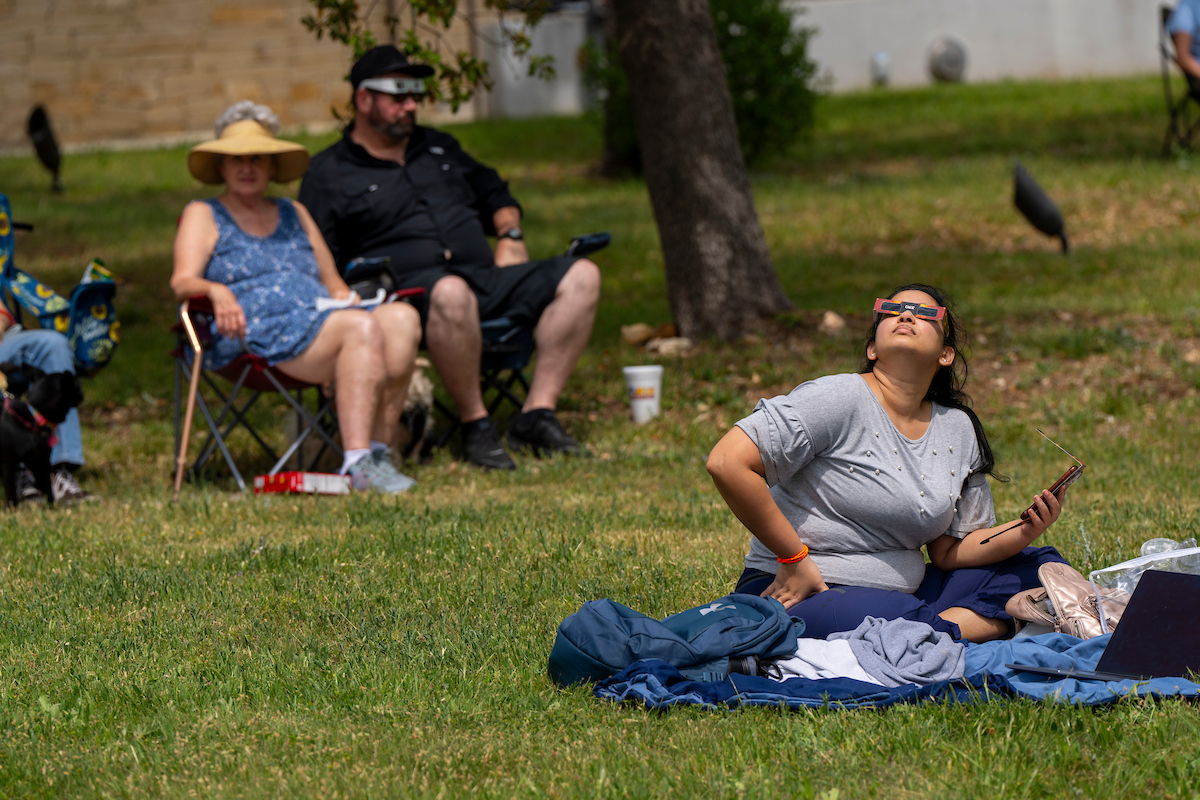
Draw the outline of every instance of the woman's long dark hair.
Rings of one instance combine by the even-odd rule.
[[[939,367],[924,398],[950,408],[960,409],[968,416],[974,429],[982,460],[980,471],[1002,481],[1008,479],[995,471],[995,458],[982,423],[971,407],[971,399],[964,389],[968,373],[967,360],[961,348],[965,346],[966,334],[952,310],[949,296],[941,289],[925,284],[913,283],[895,288],[888,296],[889,300],[904,291],[920,291],[932,297],[938,305],[946,308],[944,332],[944,343],[955,351],[955,357],[951,365]],[[876,339],[878,325],[884,316],[876,312],[864,346],[864,358],[868,344]],[[874,372],[875,362],[867,357],[860,372],[864,374]]]

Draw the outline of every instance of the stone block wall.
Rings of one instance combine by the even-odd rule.
[[[304,0],[0,0],[0,151],[29,147],[24,125],[30,109],[38,103],[46,107],[59,140],[68,147],[195,140],[211,137],[213,120],[231,103],[247,98],[271,106],[287,128],[330,129],[335,123],[330,107],[343,108],[348,99],[349,47],[326,40],[318,41],[299,21],[313,6]],[[467,48],[461,22],[449,34],[451,46]],[[445,117],[449,111],[430,109],[422,114],[425,119]]]

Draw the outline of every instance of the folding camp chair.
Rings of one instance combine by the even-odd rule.
[[[524,373],[534,351],[534,325],[522,323],[507,317],[481,321],[482,346],[480,371],[481,391],[489,416],[506,403],[510,403],[519,411],[531,386]],[[607,231],[579,236],[573,239],[564,255],[582,258],[607,247],[612,237]],[[435,447],[443,447],[461,426],[461,419],[453,410],[435,398],[434,406],[448,421],[448,427],[438,435],[434,443]]]
[[[519,409],[525,403],[522,394],[528,393],[530,385],[524,373],[534,350],[533,325],[521,323],[506,317],[481,321],[482,345],[480,374],[482,391],[489,416],[507,402]],[[381,288],[395,294],[395,281],[389,270],[390,257],[357,258],[348,264],[344,273],[345,280],[360,296],[371,297]],[[564,255],[582,258],[604,248],[611,242],[610,232],[601,232],[574,237]],[[443,447],[461,426],[461,417],[436,397],[433,406],[448,420],[449,425],[434,441],[434,447]]]
[[[41,329],[60,331],[67,338],[75,361],[75,371],[81,377],[93,377],[109,363],[119,341],[119,324],[114,303],[116,280],[99,259],[93,259],[86,269],[82,280],[65,298],[36,278],[16,267],[14,230],[32,231],[34,225],[12,221],[9,199],[0,192],[0,301],[15,318],[16,323],[25,324],[22,309],[36,320]]]
[[[1169,120],[1164,140],[1163,157],[1169,157],[1172,149],[1177,146],[1186,151],[1191,151],[1192,139],[1200,128],[1200,80],[1179,68],[1174,48],[1174,44],[1167,32],[1166,27],[1173,10],[1171,6],[1159,6],[1159,44],[1162,79]],[[1173,66],[1179,69],[1186,82],[1185,90],[1177,98],[1171,76]]]
[[[301,470],[314,469],[328,449],[340,459],[345,455],[332,436],[336,433],[335,399],[324,397],[319,386],[294,379],[271,367],[261,357],[245,353],[223,368],[214,371],[203,368],[203,352],[211,342],[211,322],[214,312],[207,297],[194,297],[180,305],[180,322],[173,328],[177,333],[178,345],[175,351],[175,447],[177,468],[174,495],[179,493],[186,466],[188,440],[195,409],[199,408],[208,426],[208,436],[189,472],[196,474],[217,449],[221,452],[241,491],[246,491],[244,480],[231,455],[225,440],[238,427],[243,427],[275,463],[268,474],[275,475],[295,454]],[[278,456],[246,418],[247,413],[262,394],[277,391],[296,412],[296,436],[282,455]],[[410,301],[424,295],[424,289],[410,289],[389,293],[388,301]],[[306,461],[301,446],[313,432],[322,440],[321,447]],[[205,383],[221,405],[219,413],[214,417],[200,390],[200,382]],[[317,398],[312,413],[305,407],[304,394],[311,389]],[[233,385],[224,393],[212,377],[213,371]],[[181,395],[184,378],[190,386],[186,402]],[[244,390],[248,398],[238,400]]]
[[[211,303],[203,296],[183,301],[180,307],[180,321],[173,329],[177,334],[178,346],[172,354],[175,359],[175,447],[176,463],[175,494],[177,498],[185,471],[197,474],[216,450],[220,451],[240,490],[245,492],[246,484],[228,448],[227,438],[238,427],[243,428],[275,463],[268,474],[274,475],[284,466],[310,434],[315,433],[323,440],[323,446],[309,464],[301,463],[301,469],[311,469],[328,447],[340,458],[344,455],[332,435],[336,428],[333,399],[323,397],[318,386],[296,380],[271,367],[260,357],[246,353],[218,371],[203,367],[203,353],[211,344],[210,324],[214,314]],[[298,434],[280,457],[247,419],[247,414],[260,397],[267,392],[279,393],[296,413]],[[187,468],[188,439],[196,407],[206,421],[208,434],[195,461]],[[201,381],[212,392],[219,410],[214,415],[200,388]],[[305,408],[304,395],[309,389],[316,394],[315,412]],[[224,391],[214,378],[214,373],[232,385]],[[181,388],[185,378],[190,389],[185,402]]]

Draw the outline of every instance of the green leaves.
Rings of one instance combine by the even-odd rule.
[[[752,163],[786,150],[798,139],[812,130],[815,114],[817,65],[807,57],[807,46],[814,29],[794,24],[793,15],[780,0],[709,0],[738,126],[739,139],[747,162]]]
[[[355,59],[378,43],[373,33],[367,28],[359,17],[358,4],[356,0],[309,0],[315,8],[315,14],[304,15],[301,20],[302,24],[320,40],[326,35],[332,40],[353,46]]]
[[[455,111],[471,99],[480,87],[491,88],[488,63],[475,56],[472,51],[453,48],[447,35],[459,12],[457,0],[408,0],[396,6],[396,14],[381,17],[387,41],[392,41],[413,61],[427,64],[435,69],[435,76],[427,81],[427,93],[433,101],[446,103]],[[353,61],[382,41],[371,28],[370,18],[377,4],[373,2],[363,10],[357,0],[309,0],[314,11],[302,17],[301,23],[319,39],[325,38],[350,46]],[[528,75],[549,81],[555,77],[554,57],[549,55],[530,56],[532,42],[530,31],[552,7],[552,0],[484,0],[484,6],[500,12],[500,43],[510,49],[515,58],[528,58]],[[482,38],[472,19],[467,19],[468,37]],[[506,13],[515,13],[520,19],[519,25],[505,23]]]
[[[794,24],[793,13],[779,0],[708,0],[737,123],[739,141],[746,161],[753,164],[788,151],[796,142],[809,135],[814,127],[818,80],[816,63],[807,57],[807,43],[815,30]],[[585,81],[602,96],[607,157],[614,160],[614,175],[624,168],[640,173],[640,152],[629,93],[629,82],[621,66],[614,41],[609,40],[603,49],[589,42],[581,54]]]

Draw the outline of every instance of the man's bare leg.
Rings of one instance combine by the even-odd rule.
[[[601,281],[599,267],[589,259],[579,259],[571,266],[560,282],[553,300],[544,310],[535,329],[535,338],[538,355],[531,386],[522,410],[553,409],[590,337],[597,309]]]
[[[453,399],[462,421],[466,423],[485,418],[487,414],[481,394],[479,369],[482,349],[482,339],[477,298],[466,281],[456,276],[447,276],[439,280],[432,289],[426,328],[426,340],[431,360],[438,371],[446,389]]]
[[[499,435],[491,424],[482,398],[479,372],[482,347],[482,339],[477,298],[467,282],[458,276],[446,276],[433,286],[426,328],[426,340],[432,360],[456,405],[462,422],[463,454],[468,461],[487,469],[515,469],[515,464],[502,446]]]
[[[985,617],[969,609],[958,607],[951,607],[940,613],[938,617],[958,625],[963,639],[976,643],[980,643],[1003,638],[1007,636],[1010,630],[1009,625],[1006,621]]]

